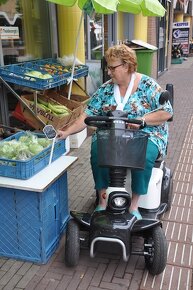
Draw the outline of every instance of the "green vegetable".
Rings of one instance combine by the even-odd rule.
[[[48,108],[52,110],[51,111],[57,114],[61,114],[68,113],[69,112],[67,108],[64,106],[53,105],[50,103],[48,103]]]
[[[38,142],[42,147],[43,145],[43,149],[44,148],[48,147],[51,143],[51,140],[50,140],[46,138],[38,138]]]
[[[44,74],[38,71],[28,71],[30,72],[26,72],[25,75],[30,77],[34,77],[42,79],[49,79],[53,77],[49,74],[47,73]]]
[[[42,151],[43,150],[43,146],[39,145],[41,144],[36,143],[32,143],[28,145],[30,146],[28,147],[30,152],[34,155],[36,155]]]
[[[41,104],[47,107],[48,106],[48,102],[49,101],[45,100],[45,98],[38,96],[38,100],[37,98],[38,103],[42,103]]]
[[[0,158],[2,158],[14,160],[24,160],[24,161],[31,158],[39,153],[45,148],[51,145],[51,141],[46,138],[40,137],[37,136],[30,132],[26,132],[25,134],[21,136],[18,140],[14,139],[9,141],[1,141],[0,144]]]

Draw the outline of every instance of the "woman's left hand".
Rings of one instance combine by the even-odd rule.
[[[137,130],[141,129],[140,128],[140,125],[138,124],[128,123],[127,126],[128,129]]]

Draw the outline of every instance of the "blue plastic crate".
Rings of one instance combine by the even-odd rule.
[[[48,165],[49,163],[51,149],[51,145],[50,145],[41,152],[30,159],[25,161],[7,159],[3,158],[0,158],[0,176],[15,178],[20,179],[28,179],[37,173]],[[64,154],[66,150],[65,147],[65,141],[63,140],[57,140],[54,147],[52,162],[58,158],[63,154]],[[23,132],[19,132],[7,138],[0,142],[1,143],[5,141],[16,140],[18,140],[20,136],[21,136],[27,133]],[[40,137],[44,137],[44,135],[35,133],[33,134],[36,135]]]
[[[21,64],[19,65],[10,65],[2,67],[0,67],[0,74],[3,79],[8,82],[23,86],[29,87],[35,89],[39,89],[41,90],[53,88],[67,83],[67,79],[69,74],[55,75],[50,79],[42,79],[25,75],[25,73],[29,72],[30,68]]]
[[[43,193],[5,188],[1,188],[0,193],[1,202],[0,205],[0,229],[1,233],[0,238],[0,255],[6,257],[40,263],[46,263],[58,246],[61,236],[61,224],[63,231],[69,218],[67,187],[67,171],[49,187]],[[66,206],[61,203],[65,202]]]
[[[84,66],[84,67],[77,69],[75,69],[74,76],[74,78],[79,78],[83,77],[88,76],[88,67]]]
[[[61,234],[62,234],[65,229],[67,221],[66,211],[67,213],[68,211],[68,188],[67,186],[68,182],[67,178],[67,174],[66,174],[62,176],[62,182],[58,183],[57,186],[57,190],[59,202],[59,230]],[[63,192],[66,192],[66,195],[63,194]]]
[[[37,60],[29,62],[26,62],[18,64],[7,65],[0,68],[0,75],[5,81],[19,85],[28,87],[39,90],[43,90],[53,88],[57,86],[63,85],[67,83],[67,79],[71,76],[71,72],[67,72],[63,71],[64,67],[55,59],[44,59],[40,60]],[[37,78],[33,76],[28,76],[25,74],[33,70],[39,71],[43,73],[49,73],[45,67],[46,64],[60,65],[63,69],[54,69],[54,73],[52,74],[52,78],[48,79],[43,79]],[[76,68],[74,73],[77,78],[83,77],[88,75],[88,67],[85,65],[81,65]]]
[[[62,69],[67,68],[69,72],[65,74],[68,74],[68,77],[71,76],[71,72],[72,66],[66,66],[61,65],[61,63],[55,59],[44,59],[42,60],[34,61],[35,64],[39,66],[43,69],[45,69],[45,65],[47,65],[47,64],[56,66],[55,70],[59,73],[62,71],[59,67],[62,67]],[[88,66],[84,65],[76,65],[74,71],[74,78],[78,78],[88,76]],[[57,67],[58,65],[58,69]]]

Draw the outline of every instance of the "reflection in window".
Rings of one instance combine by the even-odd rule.
[[[35,59],[51,57],[51,40],[50,33],[48,1],[30,0],[8,0],[5,4],[0,6],[0,26],[6,29],[3,37],[1,37],[4,65],[8,64],[20,62]],[[19,32],[14,35],[11,35],[11,33],[7,33],[8,28],[15,29]]]
[[[89,16],[85,16],[85,32],[87,32],[87,34],[85,36],[86,59],[89,60],[101,60],[102,57],[104,53],[104,40],[103,42],[104,36],[104,31],[103,26],[104,28],[103,21],[103,15],[101,14],[96,14],[94,20],[89,18]]]

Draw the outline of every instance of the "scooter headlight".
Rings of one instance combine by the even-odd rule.
[[[127,203],[127,199],[123,197],[115,197],[112,201],[113,205],[117,207],[125,207],[125,206]]]
[[[114,191],[109,194],[107,207],[109,211],[118,212],[127,211],[130,205],[131,201],[130,195],[126,192],[118,191]]]

